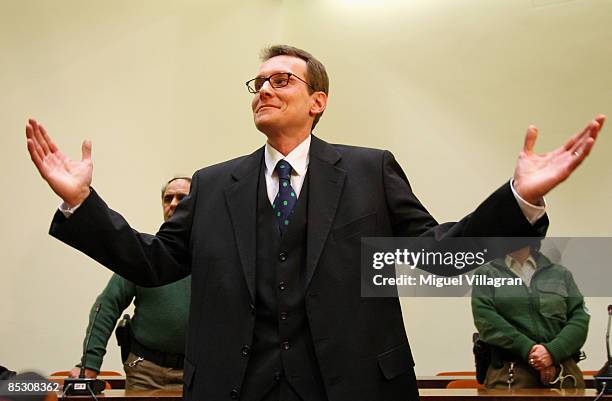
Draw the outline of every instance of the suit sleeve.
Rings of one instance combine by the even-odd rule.
[[[130,305],[136,294],[136,289],[134,284],[115,274],[114,274],[102,292],[97,298],[90,312],[89,322],[83,344],[86,356],[85,363],[85,367],[99,372],[101,367],[106,350],[107,344],[115,326],[123,311]],[[96,308],[100,304],[101,308],[95,321],[95,324],[92,329],[92,326]],[[89,345],[86,350],[87,335],[91,329],[92,334]]]
[[[459,221],[439,224],[428,212],[413,193],[407,178],[392,154],[386,150],[383,155],[383,176],[387,205],[392,216],[393,232],[394,236],[433,236],[439,239],[450,236],[481,237],[522,237],[543,236],[548,226],[548,219],[546,215],[532,226],[524,215],[515,198],[508,182],[505,183],[476,208],[476,210]]]
[[[50,228],[50,234],[70,246],[81,251],[108,268],[135,284],[146,287],[154,287],[171,283],[187,276],[191,271],[189,245],[193,215],[197,193],[197,176],[194,175],[189,195],[183,199],[176,209],[174,215],[162,225],[156,235],[140,233],[130,227],[129,223],[118,213],[110,209],[93,188],[90,195],[68,219],[58,210],[55,215]]]

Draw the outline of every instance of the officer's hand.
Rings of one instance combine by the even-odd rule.
[[[98,374],[96,371],[86,368],[84,372],[86,378],[97,378]],[[80,368],[78,367],[74,367],[70,372],[69,377],[74,378],[78,378],[80,373]]]
[[[534,369],[541,370],[548,367],[552,365],[553,361],[551,355],[544,345],[540,344],[535,344],[531,349],[528,358],[528,362]]]
[[[541,370],[540,371],[540,379],[543,384],[548,384],[555,379],[555,378],[557,374],[557,370],[555,366],[554,365],[548,367]]]

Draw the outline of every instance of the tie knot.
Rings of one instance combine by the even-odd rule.
[[[289,179],[292,171],[292,167],[291,166],[286,160],[282,159],[277,163],[276,168],[275,168],[279,177],[279,179]]]

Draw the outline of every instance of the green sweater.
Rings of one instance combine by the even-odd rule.
[[[525,360],[534,344],[541,344],[546,347],[556,364],[574,355],[580,350],[586,339],[590,317],[585,308],[583,297],[577,287],[570,271],[561,265],[554,264],[542,254],[538,253],[533,255],[537,268],[528,287],[525,283],[519,286],[503,286],[496,288],[492,286],[474,286],[472,290],[472,309],[475,325],[483,341],[501,348]],[[478,268],[474,273],[496,278],[514,278],[518,277],[505,264],[504,259],[498,259]]]
[[[89,323],[86,333],[90,330],[95,312],[96,304],[103,304],[95,323],[89,345],[86,351],[87,357],[85,367],[99,372],[106,350],[106,346],[116,324],[125,309],[134,301],[135,309],[131,321],[131,327],[134,338],[140,343],[148,348],[159,351],[178,354],[184,353],[186,331],[189,308],[191,280],[190,276],[176,282],[161,287],[149,288],[137,286],[114,273],[106,287],[97,298],[90,312]],[[85,347],[86,337],[82,346]]]

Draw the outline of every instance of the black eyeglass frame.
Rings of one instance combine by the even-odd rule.
[[[278,72],[280,73],[275,73],[267,77],[257,77],[250,80],[245,83],[249,92],[250,93],[255,94],[259,92],[259,90],[256,90],[254,86],[253,89],[250,84],[254,82],[259,79],[263,79],[260,89],[264,85],[266,81],[269,82],[271,87],[275,89],[283,88],[288,85],[290,80],[292,76],[296,78],[305,84],[309,87],[314,91],[316,91],[314,87],[306,81],[295,74],[290,72]],[[285,84],[279,86],[272,83],[272,78],[279,75],[287,75],[287,79]]]

